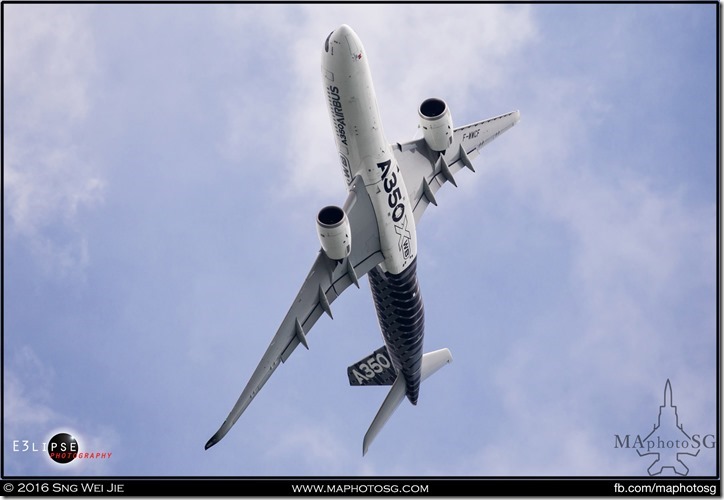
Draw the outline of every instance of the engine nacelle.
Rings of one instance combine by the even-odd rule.
[[[419,108],[420,124],[424,138],[429,148],[434,151],[444,151],[452,144],[453,138],[453,127],[451,114],[447,105],[443,100],[436,98],[429,98],[422,102]]]
[[[351,231],[349,222],[346,214],[342,208],[335,206],[327,206],[320,210],[317,217],[317,230],[319,239],[323,250],[328,257],[333,260],[340,261],[347,257],[350,253],[351,249]]]

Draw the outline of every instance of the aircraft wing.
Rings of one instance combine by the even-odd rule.
[[[430,203],[438,205],[434,195],[447,180],[457,187],[454,175],[465,166],[474,172],[471,160],[478,155],[480,149],[519,121],[521,115],[517,110],[509,113],[454,129],[452,144],[443,154],[430,150],[423,138],[393,145],[394,153],[400,168],[411,199],[415,221],[418,223],[424,211]]]
[[[208,449],[222,439],[249,405],[281,362],[285,362],[300,343],[308,348],[306,336],[321,315],[326,312],[331,318],[330,304],[348,287],[353,283],[359,287],[358,279],[384,260],[380,248],[379,234],[373,208],[363,182],[359,176],[354,181],[344,207],[351,228],[351,253],[346,259],[339,263],[328,258],[324,252],[320,251],[307,277],[260,362],[227,418],[219,429],[204,447]]]

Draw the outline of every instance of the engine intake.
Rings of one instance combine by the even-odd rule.
[[[429,148],[434,151],[444,151],[452,144],[453,138],[453,127],[451,114],[447,105],[442,99],[434,98],[429,98],[422,102],[419,108],[420,126],[423,132],[424,138]]]
[[[319,239],[323,250],[328,257],[333,260],[340,261],[347,257],[350,253],[351,249],[351,231],[348,219],[346,214],[342,208],[335,206],[328,206],[321,209],[317,217],[317,230]]]

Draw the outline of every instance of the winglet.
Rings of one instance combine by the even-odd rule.
[[[219,442],[225,436],[231,426],[227,426],[228,419],[223,422],[223,423],[217,431],[207,442],[204,449],[207,450]]]
[[[206,444],[204,449],[207,450],[214,445],[220,440],[216,439],[216,435],[215,435],[210,438]]]

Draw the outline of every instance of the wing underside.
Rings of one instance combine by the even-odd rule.
[[[347,287],[354,283],[359,287],[358,280],[375,266],[384,260],[380,250],[379,235],[374,211],[363,182],[359,177],[353,181],[344,209],[350,222],[352,247],[350,255],[340,263],[329,259],[324,252],[320,251],[298,294],[256,369],[227,418],[217,432],[206,444],[206,449],[217,443],[231,428],[261,389],[280,363],[285,362],[300,343],[308,348],[307,335],[321,315],[325,313],[332,317],[330,305]]]
[[[447,181],[457,186],[455,174],[464,167],[474,171],[472,160],[479,154],[480,149],[517,123],[521,116],[517,110],[499,116],[454,129],[452,145],[442,153],[430,150],[424,139],[394,144],[393,148],[412,202],[415,221],[418,223],[429,203],[437,205],[435,194]]]

